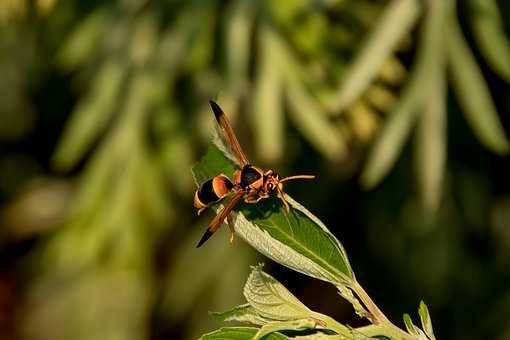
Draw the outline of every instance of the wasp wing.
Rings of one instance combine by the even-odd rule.
[[[234,155],[241,167],[249,163],[247,158],[239,143],[235,134],[225,114],[218,104],[211,100],[209,102],[214,113],[217,121],[224,135],[226,141],[229,145]]]
[[[235,206],[237,205],[244,195],[244,191],[239,191],[226,203],[224,207],[215,217],[209,224],[207,229],[202,237],[196,247],[198,248],[210,238],[219,228],[222,224],[225,219],[230,213]]]

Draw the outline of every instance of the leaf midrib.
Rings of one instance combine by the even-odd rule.
[[[315,261],[309,257],[308,258],[320,266],[328,271],[329,273],[334,274],[335,277],[340,279],[338,283],[342,281],[342,276],[348,276],[340,271],[336,268],[331,265],[322,258],[317,255],[311,250],[302,243],[298,241],[294,238],[290,237],[288,233],[278,228],[278,225],[273,222],[271,218],[265,219],[270,222],[271,225],[282,232],[289,239],[306,251],[314,258],[319,261]],[[264,212],[256,205],[254,205],[254,209],[256,209],[260,214]],[[290,224],[287,216],[284,214],[286,220],[289,226]],[[326,266],[321,266],[320,262],[321,262]],[[333,271],[326,269],[328,268],[332,269]],[[304,256],[304,254],[300,254]],[[337,247],[332,247],[335,248]]]

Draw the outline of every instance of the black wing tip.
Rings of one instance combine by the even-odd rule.
[[[213,234],[214,233],[207,229],[200,240],[196,246],[196,248],[198,248],[202,246]]]
[[[217,103],[212,100],[210,100],[209,103],[214,113],[217,120],[218,120],[220,116],[224,114],[223,111]]]

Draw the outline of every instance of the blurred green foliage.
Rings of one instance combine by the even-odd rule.
[[[314,186],[290,187],[292,194],[330,225],[336,225],[363,282],[379,282],[368,288],[397,321],[402,310],[413,310],[420,297],[430,303],[437,338],[509,338],[510,297],[508,286],[510,257],[508,159],[502,156],[508,151],[510,7],[506,1],[484,0],[455,1],[419,0],[165,1],[130,0],[104,1],[9,0],[0,2],[0,196],[2,203],[0,214],[0,338],[91,339],[195,338],[218,325],[205,316],[207,310],[221,310],[241,302],[238,291],[257,255],[241,242],[231,249],[221,233],[199,252],[192,247],[210,216],[195,218],[191,203],[194,186],[189,169],[205,148],[214,123],[206,102],[216,96],[235,125],[243,144],[256,163],[270,165],[283,173],[316,172],[319,176]],[[313,286],[301,286],[302,295],[312,294],[320,308],[330,308],[327,293]],[[414,151],[405,141],[416,126]],[[361,183],[374,191],[361,192],[357,186],[359,173]],[[409,175],[414,161],[415,175]]]

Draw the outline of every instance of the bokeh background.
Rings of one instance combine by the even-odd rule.
[[[207,148],[215,124],[207,100],[216,99],[231,118],[243,146],[254,163],[277,169],[282,174],[315,173],[317,181],[288,184],[286,191],[324,221],[344,245],[359,281],[389,318],[402,327],[402,312],[414,314],[421,298],[428,304],[438,339],[510,339],[510,163],[507,137],[510,130],[510,2],[503,0],[460,0],[453,2],[404,0],[180,1],[119,0],[115,1],[1,0],[0,9],[0,339],[70,339],[194,339],[221,326],[207,314],[243,303],[242,286],[251,266],[264,261],[267,269],[310,307],[352,325],[361,324],[348,304],[329,286],[271,263],[239,239],[229,247],[227,231],[221,230],[202,248],[194,249],[212,213],[197,217],[191,203],[195,186],[189,170]],[[367,44],[375,48],[369,58],[361,57]],[[378,34],[393,25],[393,34]]]

